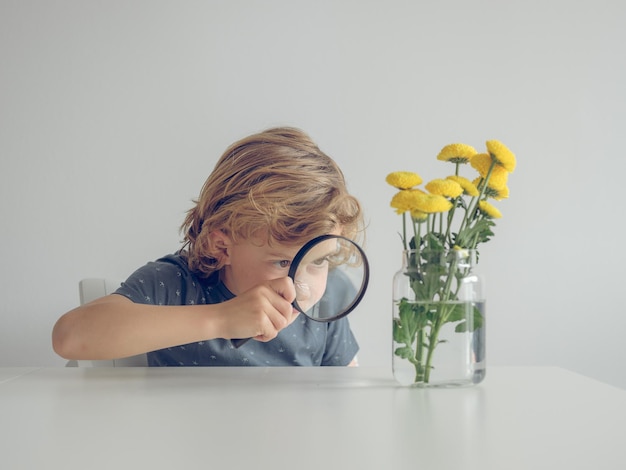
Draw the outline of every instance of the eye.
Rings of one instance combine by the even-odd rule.
[[[327,257],[323,257],[315,260],[314,260],[312,264],[316,266],[322,266],[329,261]]]
[[[289,260],[280,260],[273,263],[278,267],[283,269],[287,268],[291,265],[291,261]]]

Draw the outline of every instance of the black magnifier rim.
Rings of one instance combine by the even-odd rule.
[[[364,296],[368,286],[370,274],[369,262],[365,253],[361,247],[354,241],[344,236],[327,234],[316,237],[307,242],[296,254],[292,261],[287,275],[295,282],[295,275],[301,261],[311,248],[321,242],[330,239],[342,239],[351,243],[359,252],[362,258],[364,271],[364,276],[358,294],[350,305],[341,313],[331,318],[319,319],[308,316],[299,306],[295,299],[292,304],[298,311],[314,321],[321,322],[329,322],[337,320],[344,317],[354,310],[361,301]]]

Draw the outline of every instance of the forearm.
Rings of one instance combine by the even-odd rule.
[[[211,306],[160,306],[136,304],[119,295],[110,295],[72,310],[61,317],[54,327],[52,337],[54,350],[61,356],[68,359],[91,360],[121,358],[181,344],[210,339],[219,336],[217,321],[211,322]]]
[[[260,341],[269,341],[298,316],[291,304],[296,294],[291,280],[286,277],[263,283],[228,301],[209,305],[161,306],[137,304],[120,295],[112,294],[72,310],[61,317],[53,329],[52,339],[54,351],[64,358],[84,360],[112,359],[130,356],[174,346],[218,338],[254,338]],[[289,289],[289,299],[285,299],[279,292],[284,292]]]

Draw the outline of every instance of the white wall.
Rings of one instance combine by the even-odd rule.
[[[512,197],[498,205],[504,215],[496,228],[496,238],[483,248],[482,269],[488,281],[488,359],[491,364],[555,364],[626,388],[626,314],[622,294],[626,256],[621,238],[625,229],[619,204],[626,167],[621,139],[626,129],[625,4],[617,0],[439,1],[362,0],[272,1],[94,1],[0,0],[0,365],[63,365],[50,348],[50,331],[57,317],[78,303],[77,281],[90,276],[122,278],[141,264],[179,248],[178,227],[218,156],[233,140],[275,124],[303,127],[343,167],[353,192],[362,199],[369,221],[367,248],[374,271],[365,304],[350,317],[362,345],[361,364],[390,365],[391,277],[400,264],[399,219],[388,206],[393,190],[384,183],[385,174],[398,170],[416,171],[427,179],[442,176],[449,169],[434,158],[444,144],[461,141],[483,149],[485,139],[501,139],[518,155],[518,168],[509,180]]]

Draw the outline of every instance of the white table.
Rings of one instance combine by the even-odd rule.
[[[8,367],[6,368],[0,367],[0,384],[7,381],[12,380],[23,375],[36,370],[39,368],[27,367]]]
[[[574,469],[597,470],[626,468],[626,391],[556,368],[493,367],[481,385],[462,389],[410,389],[396,386],[389,371],[365,368],[176,368],[44,368],[40,370],[0,368],[0,468],[37,470],[160,469],[377,469],[498,469]]]

